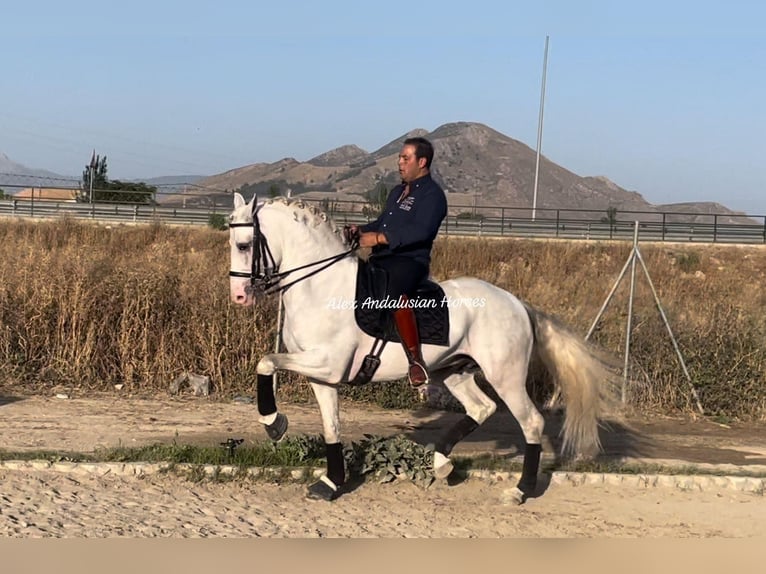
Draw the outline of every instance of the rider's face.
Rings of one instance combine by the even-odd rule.
[[[425,158],[416,159],[416,148],[412,145],[404,145],[399,155],[398,162],[399,171],[402,181],[409,183],[425,174]]]

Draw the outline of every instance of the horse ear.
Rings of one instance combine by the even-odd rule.
[[[246,203],[243,196],[240,193],[236,192],[234,194],[234,209],[237,209],[241,207]]]

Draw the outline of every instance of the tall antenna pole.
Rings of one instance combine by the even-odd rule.
[[[542,79],[541,94],[539,116],[535,173],[533,199],[532,220],[534,221],[536,217],[537,195],[538,189],[539,171],[541,144],[542,140],[543,122],[543,117],[545,93],[547,63],[549,36],[546,35]]]

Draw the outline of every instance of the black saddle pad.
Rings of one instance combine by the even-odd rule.
[[[357,323],[362,330],[370,336],[387,341],[400,342],[393,318],[393,312],[397,307],[397,301],[386,297],[385,290],[387,275],[385,270],[360,259],[357,273],[355,315]],[[409,303],[414,308],[421,344],[449,346],[449,310],[443,289],[433,281],[426,279],[419,286],[414,296],[410,298]]]

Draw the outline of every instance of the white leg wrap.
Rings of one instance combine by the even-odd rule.
[[[325,475],[322,475],[319,480],[324,483],[328,486],[334,491],[337,491],[338,487],[334,483],[334,482]]]
[[[443,454],[435,451],[434,456],[434,461],[433,466],[435,470],[441,467],[450,462],[449,458]]]
[[[502,496],[503,503],[507,505],[519,505],[523,503],[524,498],[524,494],[518,487],[514,487],[503,491]]]
[[[259,422],[265,425],[269,425],[273,424],[277,417],[277,415],[278,411],[275,411],[275,412],[269,415],[263,416],[259,416],[258,421]]]
[[[454,467],[448,457],[441,453],[435,452],[434,454],[433,471],[435,478],[440,479],[446,479],[451,473]]]

